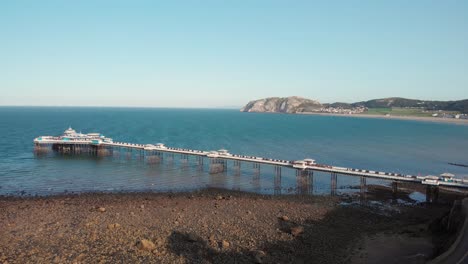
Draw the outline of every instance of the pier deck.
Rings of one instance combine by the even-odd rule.
[[[222,162],[213,162],[216,163],[222,163],[221,171],[225,171],[226,161],[231,160],[240,167],[240,162],[246,162],[255,163],[258,170],[260,164],[293,169],[300,171],[315,171],[328,172],[332,174],[336,174],[388,180],[396,182],[412,182],[422,184],[428,186],[428,190],[434,187],[441,186],[463,188],[468,188],[468,182],[463,179],[457,178],[452,174],[446,173],[440,176],[418,176],[359,169],[348,168],[319,164],[315,163],[315,160],[307,159],[297,161],[283,160],[260,157],[232,154],[226,150],[208,151],[168,147],[161,143],[155,145],[151,144],[139,144],[123,142],[116,142],[97,133],[83,134],[77,133],[70,128],[60,137],[44,136],[34,139],[35,147],[39,149],[46,147],[60,146],[63,149],[89,147],[95,150],[104,149],[125,148],[129,150],[136,150],[141,151],[144,155],[151,156],[157,153],[168,153],[184,155],[196,156]],[[282,173],[277,168],[276,173]]]

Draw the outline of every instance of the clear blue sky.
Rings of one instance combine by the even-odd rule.
[[[468,98],[468,1],[369,0],[365,1],[276,1],[272,0],[200,1],[84,1],[11,0],[0,2],[0,105],[68,105],[183,107],[209,107],[240,106],[250,100],[264,97],[298,95],[326,102],[342,101],[347,102],[394,96],[443,100]]]

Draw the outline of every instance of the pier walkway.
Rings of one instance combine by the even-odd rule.
[[[52,149],[59,152],[68,153],[77,153],[88,152],[105,155],[113,152],[116,148],[125,149],[128,151],[138,150],[142,156],[162,159],[164,153],[172,154],[177,154],[186,159],[190,156],[197,156],[200,164],[203,164],[203,159],[207,157],[211,161],[210,166],[215,169],[210,172],[215,173],[224,172],[227,168],[227,160],[233,161],[235,167],[240,168],[242,162],[246,162],[253,163],[255,168],[259,170],[261,165],[266,165],[275,166],[275,174],[280,177],[282,168],[286,168],[295,169],[297,175],[313,174],[313,171],[318,171],[331,173],[332,181],[332,185],[336,183],[337,174],[361,177],[361,185],[365,183],[365,178],[373,178],[393,181],[392,186],[395,193],[397,190],[397,182],[411,182],[427,186],[427,193],[428,200],[436,200],[438,195],[438,186],[462,188],[468,188],[468,181],[456,177],[449,173],[445,173],[439,176],[419,176],[360,169],[348,168],[329,165],[319,164],[312,159],[297,160],[295,161],[243,155],[229,153],[227,150],[209,151],[169,147],[161,143],[155,144],[139,144],[123,142],[117,142],[105,137],[98,133],[81,134],[70,128],[64,132],[63,136],[42,136],[34,139],[34,142],[36,150]]]

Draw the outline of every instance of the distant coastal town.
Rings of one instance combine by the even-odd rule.
[[[296,96],[282,98],[278,97],[273,97],[251,101],[247,105],[240,109],[241,112],[265,112],[299,114],[322,114],[345,115],[367,116],[380,117],[402,117],[411,118],[436,119],[468,120],[468,100],[452,101],[428,101],[408,99],[395,97],[391,98],[377,99],[367,101],[352,103],[339,103],[323,104],[317,101]]]
[[[424,115],[426,113],[428,117],[441,118],[465,119],[468,119],[468,114],[454,113],[446,112],[442,110],[438,110],[432,111],[426,110],[423,108],[390,108],[389,113],[382,114],[385,116],[391,116],[391,111],[405,110],[415,112],[419,112]],[[347,115],[360,114],[366,114],[370,111],[367,107],[361,106],[349,108],[335,107],[323,107],[316,111],[311,111],[314,112],[322,113],[339,114]]]

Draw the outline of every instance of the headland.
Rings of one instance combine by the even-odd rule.
[[[346,103],[340,102],[323,104],[316,100],[295,96],[288,97],[272,97],[255,100],[249,102],[239,110],[243,112],[278,113],[297,114],[309,114],[339,116],[343,116],[394,119],[424,121],[449,123],[460,124],[468,124],[468,100],[450,101],[438,101],[418,100],[395,97],[376,99],[353,103]]]

